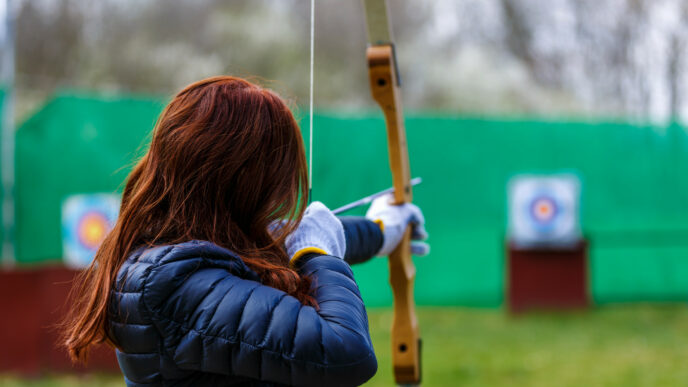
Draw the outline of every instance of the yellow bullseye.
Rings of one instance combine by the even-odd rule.
[[[107,221],[101,214],[88,214],[83,218],[80,229],[79,236],[83,244],[90,248],[97,248],[99,245],[105,237],[108,229]]]
[[[544,205],[544,204],[539,206],[539,212],[542,216],[546,216],[550,214],[551,210],[549,206],[550,205]]]
[[[540,199],[535,203],[534,210],[534,214],[535,218],[541,221],[547,221],[552,217],[554,212],[554,208],[553,203],[546,199]]]

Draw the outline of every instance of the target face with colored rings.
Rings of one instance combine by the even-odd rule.
[[[84,194],[69,196],[62,205],[63,256],[66,264],[73,267],[83,267],[89,265],[93,259],[100,245],[115,224],[118,214],[120,199],[118,195],[108,194]]]
[[[509,212],[508,225],[509,239],[516,245],[522,247],[530,247],[538,245],[571,245],[581,238],[579,218],[579,207],[580,183],[576,175],[566,174],[554,174],[552,175],[521,175],[513,177],[510,181],[508,187]]]

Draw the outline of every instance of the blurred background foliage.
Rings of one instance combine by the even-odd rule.
[[[675,119],[684,122],[688,117],[687,77],[688,3],[680,0],[395,0],[391,10],[404,84],[405,104],[409,109],[491,115],[628,119],[643,123],[665,124]],[[93,3],[78,0],[21,0],[18,4],[17,37],[17,82],[20,116],[24,116],[57,87],[167,95],[194,80],[217,74],[249,75],[275,81],[269,85],[303,105],[308,94],[309,0],[101,0]],[[364,70],[365,23],[360,1],[320,0],[316,6],[315,102],[318,108],[343,110],[371,109]]]

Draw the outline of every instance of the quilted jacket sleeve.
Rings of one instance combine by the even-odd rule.
[[[339,258],[317,255],[302,262],[301,271],[312,278],[319,309],[301,305],[298,300],[274,288],[234,276],[224,267],[202,258],[160,263],[151,270],[144,288],[142,302],[163,338],[164,352],[182,369],[236,376],[289,385],[349,386],[362,384],[376,373],[377,363],[369,335],[366,311],[349,265]]]
[[[350,264],[362,263],[368,261],[381,249],[384,239],[384,237],[379,225],[363,217],[353,216],[345,216],[339,218],[342,223],[344,229],[346,242],[346,253],[344,259]]]

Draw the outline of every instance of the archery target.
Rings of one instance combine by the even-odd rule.
[[[62,208],[63,255],[66,265],[74,267],[84,267],[90,264],[103,240],[113,227],[117,219],[120,200],[117,195],[107,194],[85,194],[83,195],[72,195],[63,202]]]
[[[534,176],[527,175],[513,178],[509,185],[509,235],[513,243],[522,246],[528,246],[545,244],[550,245],[569,245],[580,240],[579,209],[580,184],[577,177],[572,175]]]

